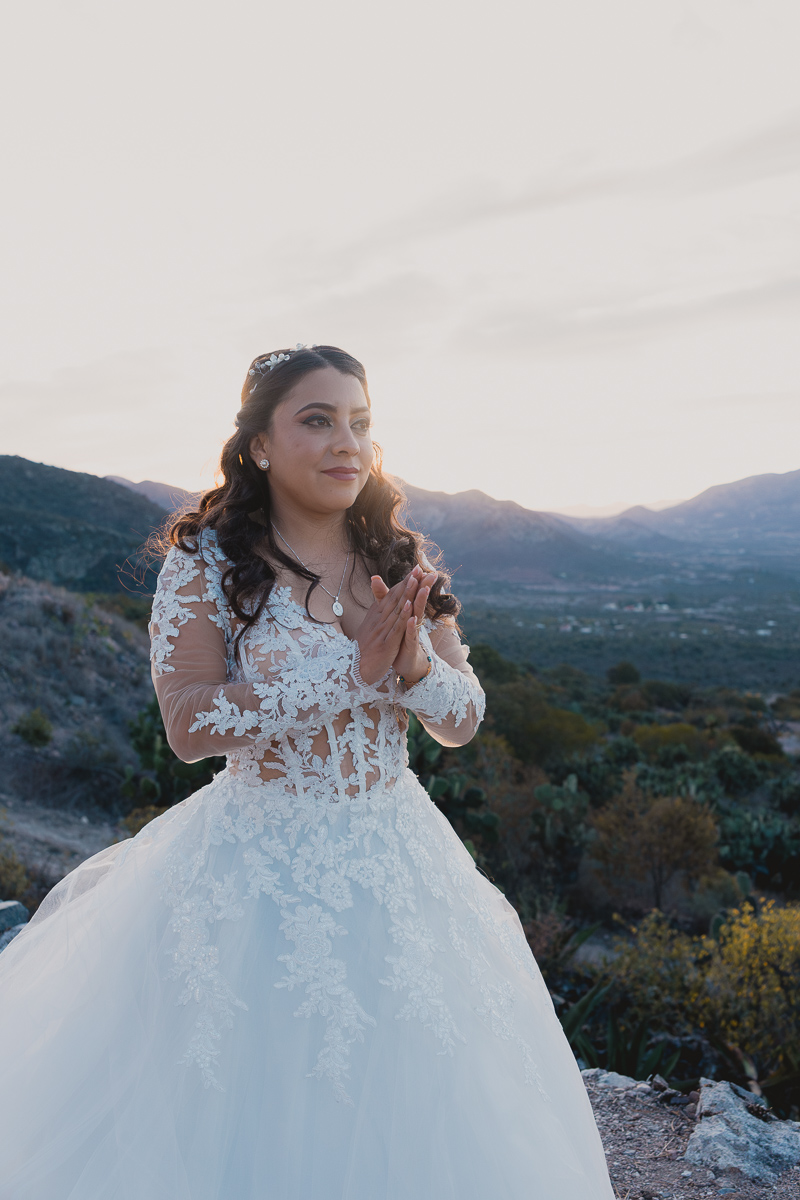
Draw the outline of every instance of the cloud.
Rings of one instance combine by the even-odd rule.
[[[308,285],[306,294],[297,295],[291,304],[284,305],[278,322],[269,323],[277,330],[299,330],[311,340],[330,341],[388,362],[407,355],[410,349],[423,345],[434,336],[430,330],[440,321],[442,312],[450,308],[453,302],[452,289],[421,272],[408,270],[395,272],[387,278],[355,279],[348,282],[321,276]],[[249,347],[263,339],[264,321],[246,328],[244,335]]]
[[[381,226],[341,250],[337,256],[341,267],[370,255],[374,251],[405,242],[456,232],[460,228],[615,196],[655,196],[700,194],[800,172],[800,110],[793,110],[779,120],[747,134],[732,138],[664,164],[636,168],[596,171],[567,167],[516,192],[501,197],[483,181],[442,196],[400,220]]]
[[[475,315],[451,336],[451,344],[461,353],[488,343],[506,351],[524,353],[533,349],[580,350],[599,348],[663,334],[696,322],[788,311],[800,303],[800,278],[788,277],[721,292],[667,301],[651,296],[632,296],[626,302],[610,301],[604,305],[593,304],[591,309],[577,303],[549,308],[535,305],[492,309]]]

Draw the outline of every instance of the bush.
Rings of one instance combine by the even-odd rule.
[[[38,706],[20,718],[12,728],[11,732],[16,734],[33,747],[40,748],[46,746],[52,740],[53,726],[43,711]]]
[[[578,788],[577,777],[573,774],[568,777],[560,787],[549,783],[535,787],[534,794],[536,805],[531,817],[534,836],[544,854],[558,871],[562,885],[574,881],[581,856],[590,837],[590,829],[587,819],[589,808],[589,797]]]
[[[678,710],[687,707],[693,699],[693,689],[690,685],[659,680],[648,680],[642,685],[641,690],[650,704],[655,707],[671,710]]]
[[[624,660],[607,670],[606,675],[609,682],[613,685],[635,684],[639,682],[641,678],[640,673],[633,663]]]
[[[773,781],[770,793],[770,801],[783,812],[789,815],[800,815],[800,776],[793,774],[781,776]]]
[[[683,747],[687,758],[695,759],[706,757],[715,745],[713,735],[682,722],[663,725],[651,725],[641,726],[634,731],[633,740],[646,757],[652,761],[661,761],[662,765],[671,765],[675,760],[675,753],[679,747]]]
[[[776,888],[797,888],[800,884],[800,823],[798,819],[762,806],[749,806],[729,803],[719,808],[720,844],[720,860],[728,870],[744,872],[758,880],[760,887],[767,883]]]
[[[410,766],[435,803],[454,826],[472,853],[476,853],[470,838],[477,835],[485,842],[492,844],[498,841],[499,816],[486,805],[486,794],[482,787],[472,784],[468,777],[452,766],[447,765],[442,746],[429,736],[415,714],[409,713],[408,745]]]
[[[610,804],[591,817],[596,836],[591,848],[592,857],[600,864],[607,889],[612,894],[623,895],[627,881],[648,882],[655,907],[661,908],[666,887],[680,871],[686,883],[693,881],[715,869],[717,830],[713,817],[706,806],[689,797],[647,795],[637,784],[633,771],[627,773],[622,791]]]
[[[764,1090],[784,1097],[800,1085],[800,907],[778,908],[773,901],[762,901],[757,909],[748,904],[730,912],[719,928],[717,937],[692,937],[673,928],[662,913],[652,913],[633,931],[633,941],[620,941],[617,955],[600,973],[628,1003],[628,1017],[634,1021],[647,1019],[677,1037],[698,1034],[717,1046],[727,1061],[728,1073],[755,1076]]]
[[[470,663],[484,686],[489,681],[500,684],[510,682],[519,678],[523,674],[518,665],[500,655],[497,650],[485,643],[476,643],[470,647]]]
[[[765,773],[763,766],[741,751],[737,745],[731,743],[711,756],[709,764],[726,793],[732,796],[746,795],[756,789],[764,779]]]
[[[169,746],[157,699],[153,697],[149,704],[129,724],[131,742],[139,760],[139,770],[135,772],[128,766],[120,789],[133,808],[170,807],[211,782],[216,772],[223,770],[227,762],[223,756],[216,756],[187,764],[178,759]]]
[[[24,865],[13,848],[6,844],[0,837],[0,900],[15,900],[25,903],[31,889],[32,882]]]
[[[168,810],[165,808],[151,805],[132,810],[120,823],[124,827],[131,837],[135,837],[141,830],[154,819]]]
[[[756,726],[735,725],[729,730],[740,748],[750,755],[756,754],[780,757],[785,753],[776,738],[769,732]]]
[[[555,760],[584,752],[596,744],[600,736],[600,731],[579,714],[566,710],[547,706],[525,723],[522,730],[523,740],[521,758],[525,761],[531,761],[543,766]]]

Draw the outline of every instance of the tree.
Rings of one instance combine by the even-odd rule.
[[[635,665],[625,660],[620,662],[615,666],[608,669],[606,673],[608,681],[613,685],[634,684],[640,682],[641,677],[639,672]]]
[[[591,818],[596,837],[591,854],[603,868],[609,890],[619,892],[626,878],[650,883],[654,907],[661,908],[666,887],[680,871],[686,882],[693,882],[712,870],[716,863],[717,828],[710,812],[705,805],[689,797],[648,795],[637,785],[635,773],[631,771],[625,773],[623,789],[609,804]]]

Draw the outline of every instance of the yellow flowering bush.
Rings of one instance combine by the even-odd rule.
[[[756,909],[748,905],[730,911],[715,936],[693,937],[671,927],[665,915],[655,910],[631,930],[633,939],[619,944],[617,956],[602,969],[606,977],[613,980],[628,1000],[627,1021],[647,1020],[652,1028],[681,1035],[697,1031],[728,1051],[734,1061],[752,1060],[753,1070],[763,1084],[777,1083],[800,1072],[800,906],[778,907],[774,901],[761,901]]]
[[[781,1076],[800,1070],[800,906],[779,908],[772,900],[762,903],[757,913],[748,907],[734,910],[719,929],[719,939],[703,938],[707,964],[701,986],[692,1000],[700,1024],[708,1027],[725,1041],[753,1059],[763,1081],[768,1076]]]

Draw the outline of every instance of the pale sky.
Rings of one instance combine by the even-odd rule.
[[[300,341],[339,344],[365,362],[387,469],[418,486],[452,492],[472,487],[537,508],[659,501],[756,473],[800,469],[800,11],[795,0],[499,0],[491,4],[365,0],[209,3],[205,0],[29,0],[6,10],[0,54],[0,100],[8,129],[3,146],[0,389],[3,451],[73,469],[199,487],[209,485],[252,356]]]

